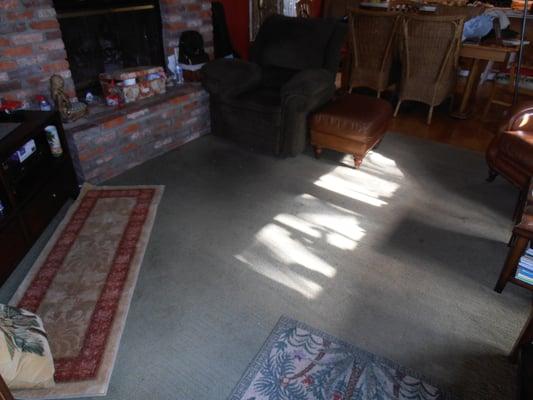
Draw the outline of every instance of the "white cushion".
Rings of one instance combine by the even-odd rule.
[[[34,314],[22,309],[0,304],[0,374],[10,389],[48,388],[54,386],[54,365],[50,349],[41,319]]]

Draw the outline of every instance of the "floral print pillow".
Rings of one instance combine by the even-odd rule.
[[[54,365],[46,334],[41,319],[34,314],[22,309],[0,304],[0,374],[10,389],[48,388],[54,386]]]

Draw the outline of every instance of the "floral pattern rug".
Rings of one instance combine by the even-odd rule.
[[[230,396],[229,400],[384,400],[392,399],[419,400],[437,400],[452,399],[452,397],[417,374],[399,366],[390,361],[367,352],[318,330],[286,317],[282,317]]]
[[[163,190],[162,186],[99,187],[85,185],[19,288],[11,300],[10,304],[37,314],[42,320],[47,333],[55,368],[55,387],[47,389],[21,390],[15,393],[16,398],[51,399],[105,395],[107,391],[135,286]]]

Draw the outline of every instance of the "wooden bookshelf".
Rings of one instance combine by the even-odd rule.
[[[0,284],[4,282],[70,196],[76,197],[79,189],[62,125],[58,114],[54,112],[20,111],[10,114],[0,113],[0,127],[4,127],[0,142],[0,200],[5,208],[0,218]],[[63,152],[61,156],[56,157],[52,154],[44,128],[51,125],[56,127]],[[35,144],[35,152],[25,160],[21,162],[13,159],[13,154],[31,139]]]

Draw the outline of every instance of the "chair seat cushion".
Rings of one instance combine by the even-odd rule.
[[[295,75],[299,72],[298,70],[286,68],[272,66],[262,67],[262,86],[266,88],[271,88],[276,90],[280,92],[282,87]]]
[[[54,365],[46,334],[41,319],[32,313],[22,309],[0,304],[0,351],[0,373],[9,388],[14,389],[48,388],[54,386]]]
[[[259,87],[247,92],[246,92],[235,98],[229,99],[228,102],[234,106],[243,109],[269,113],[281,113],[281,96],[280,91],[274,88],[264,87]]]
[[[384,134],[391,120],[393,111],[391,106],[384,100],[356,94],[348,94],[340,97],[334,100],[315,113],[311,119],[311,130],[316,131],[354,141],[365,143],[375,142],[376,137]]]

